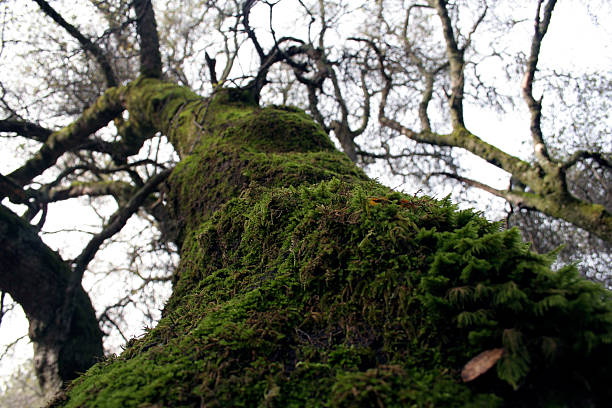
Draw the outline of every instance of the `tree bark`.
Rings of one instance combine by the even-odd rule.
[[[0,289],[10,294],[12,298],[22,306],[29,322],[29,336],[34,345],[34,357],[35,369],[42,388],[46,393],[55,393],[63,383],[72,379],[103,357],[102,336],[91,301],[79,283],[70,307],[66,309],[66,294],[71,281],[69,268],[54,251],[49,248],[41,241],[33,227],[16,216],[4,206],[0,206]]]
[[[596,284],[582,280],[572,266],[554,273],[550,269],[552,257],[530,253],[516,230],[505,231],[470,211],[458,211],[448,202],[396,193],[365,177],[306,114],[292,107],[257,107],[248,91],[221,88],[209,99],[200,98],[187,89],[151,78],[129,84],[123,95],[130,118],[167,135],[182,159],[168,180],[171,213],[180,230],[181,262],[175,278],[174,291],[157,326],[140,339],[130,341],[122,356],[97,365],[72,384],[51,406],[336,406],[603,406],[612,396],[606,380],[612,363],[612,304],[609,293]],[[482,356],[495,355],[484,370],[474,362]],[[464,383],[460,372],[464,366],[470,369],[470,382]]]

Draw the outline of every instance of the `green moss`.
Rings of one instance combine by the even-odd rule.
[[[333,178],[366,180],[365,174],[354,166],[344,154],[334,149],[329,137],[303,112],[297,109],[284,109],[273,107],[260,109],[239,100],[230,99],[231,103],[220,103],[227,99],[225,91],[214,97],[203,118],[212,117],[203,127],[207,129],[192,152],[180,162],[171,177],[171,200],[176,217],[182,227],[198,225],[230,199],[239,195],[244,190],[255,186],[284,187],[315,183]]]
[[[56,404],[68,407],[225,406],[315,407],[376,406],[456,407],[533,406],[583,406],[603,404],[612,398],[606,379],[612,366],[612,302],[608,293],[596,284],[582,280],[572,266],[551,272],[552,257],[530,253],[516,230],[504,231],[471,211],[458,211],[449,201],[398,194],[366,178],[344,155],[333,150],[327,137],[300,110],[256,107],[241,92],[221,91],[215,98],[185,114],[185,122],[171,129],[171,139],[184,144],[182,133],[193,145],[171,176],[169,200],[182,232],[181,260],[172,296],[158,325],[141,338],[131,341],[122,356],[99,364],[71,385],[64,400]],[[460,369],[479,352],[502,346],[506,351],[497,366],[467,385],[460,380]]]
[[[607,369],[594,361],[609,359],[611,306],[606,292],[580,279],[571,267],[554,273],[549,270],[550,259],[529,252],[514,230],[505,231],[468,211],[457,212],[450,202],[400,195],[370,182],[347,183],[337,179],[296,188],[251,188],[229,202],[186,236],[178,281],[161,323],[142,338],[134,341],[115,361],[101,364],[72,385],[67,406],[139,406],[156,403],[166,406],[347,406],[499,406],[504,399],[512,406],[547,404],[566,389],[565,402],[603,396],[607,388],[594,373]],[[497,367],[469,386],[460,382],[459,369],[482,349],[504,346],[508,353]]]
[[[290,111],[271,107],[257,110],[252,113],[241,118],[223,132],[221,138],[236,144],[253,149],[260,152],[300,152],[326,150],[331,151],[335,150],[331,141],[321,128],[302,112]]]
[[[195,145],[199,139],[200,133],[197,122],[193,119],[197,112],[201,111],[205,105],[205,100],[187,88],[177,86],[172,83],[165,82],[150,78],[142,77],[128,85],[126,93],[126,103],[129,113],[131,122],[137,122],[140,128],[148,127],[150,131],[159,131],[167,135],[181,156],[186,155]]]
[[[182,225],[195,225],[207,218],[223,204],[231,198],[241,194],[244,190],[258,186],[283,187],[311,184],[334,178],[365,180],[365,175],[353,165],[345,155],[339,152],[287,153],[269,154],[233,149],[231,145],[218,146],[213,150],[209,145],[198,150],[196,154],[181,161],[173,173],[171,180],[171,197],[178,197],[172,200],[176,214],[175,218],[181,220]],[[201,177],[207,173],[210,177]],[[181,197],[189,197],[188,201]]]

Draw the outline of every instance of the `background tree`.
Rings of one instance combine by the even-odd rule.
[[[462,200],[471,198],[477,206],[500,218],[501,203],[490,196],[502,198],[506,203],[508,225],[519,225],[538,251],[549,252],[564,243],[563,260],[589,259],[581,266],[587,275],[605,278],[610,259],[609,216],[610,138],[610,122],[605,113],[608,100],[609,73],[594,68],[586,72],[540,62],[540,53],[557,2],[534,2],[533,9],[504,2],[412,2],[380,1],[366,5],[366,19],[376,18],[376,24],[361,23],[362,32],[350,38],[343,51],[324,44],[328,27],[338,25],[338,15],[330,17],[322,3],[307,12],[320,20],[319,48],[328,52],[319,59],[329,80],[321,87],[311,84],[310,110],[320,122],[337,137],[344,150],[355,161],[367,164],[374,159],[386,161],[388,171],[414,186],[435,192],[440,184],[459,183],[463,188]],[[495,122],[515,111],[525,106],[523,119],[530,132],[505,136],[514,139],[515,146],[522,140],[523,152],[507,153],[490,144],[512,145],[494,135],[470,133],[470,126],[480,127],[485,113]],[[507,186],[500,189],[498,180],[482,178],[482,172],[496,174],[493,166],[501,170]],[[377,106],[378,123],[371,123],[372,106]],[[490,166],[480,164],[474,172],[475,157],[485,160]],[[520,29],[531,24],[529,36],[521,36]],[[465,109],[475,112],[466,124]],[[474,188],[486,193],[474,199]],[[497,203],[487,208],[483,201]],[[508,32],[516,34],[512,44]],[[604,229],[597,232],[589,223]],[[523,148],[532,145],[531,153]]]
[[[443,48],[424,36],[423,47],[434,53],[432,57],[420,56],[406,40],[408,23],[395,57],[391,33],[356,33],[349,41],[359,47],[336,50],[326,47],[326,34],[348,10],[344,4],[318,2],[318,9],[301,3],[311,20],[305,39],[278,37],[271,17],[267,38],[252,23],[256,6],[274,16],[275,3],[197,2],[181,5],[202,11],[184,19],[176,17],[178,6],[170,1],[161,6],[169,25],[168,36],[158,43],[151,2],[92,2],[97,17],[111,22],[107,31],[83,34],[83,28],[92,29],[92,24],[72,25],[46,1],[36,1],[55,31],[46,44],[58,55],[52,55],[37,42],[30,59],[50,72],[42,83],[23,82],[24,93],[6,89],[3,101],[7,117],[1,124],[4,131],[38,142],[37,150],[24,164],[1,177],[2,195],[27,208],[21,219],[7,207],[2,208],[3,267],[2,288],[23,306],[30,321],[30,337],[35,345],[35,366],[44,388],[53,389],[85,368],[102,352],[98,319],[119,327],[105,310],[97,317],[80,281],[102,243],[116,234],[138,210],[160,228],[162,248],[180,247],[198,217],[210,215],[241,186],[239,176],[230,192],[207,186],[221,195],[199,205],[198,215],[178,209],[182,202],[169,203],[162,185],[177,158],[159,159],[160,139],[174,133],[172,142],[181,159],[187,158],[199,141],[191,136],[177,133],[184,118],[192,118],[196,124],[218,126],[192,114],[189,105],[198,98],[178,88],[168,87],[169,95],[152,83],[134,81],[138,65],[143,76],[159,78],[165,66],[167,79],[202,91],[217,90],[231,82],[247,92],[247,96],[228,96],[239,102],[264,100],[275,89],[281,89],[282,102],[291,102],[300,85],[312,114],[327,131],[331,131],[352,160],[420,158],[433,157],[429,173],[448,176],[475,185],[474,181],[459,175],[454,146],[481,153],[492,162],[510,170],[518,168],[517,179],[532,190],[502,192],[507,200],[516,196],[534,203],[564,200],[580,209],[602,197],[555,189],[567,183],[562,173],[584,159],[595,160],[605,180],[607,155],[589,151],[556,166],[548,153],[531,165],[483,142],[464,129],[463,114],[466,55],[472,34],[461,38],[456,27],[460,4],[434,3],[407,7],[408,13],[423,9],[421,32],[436,32],[426,14],[435,11],[444,33]],[[37,232],[47,220],[48,204],[82,195],[112,197],[118,208],[78,254],[66,263],[40,240]],[[380,125],[435,146],[406,154],[366,152],[354,140],[369,131],[371,105],[377,107]],[[400,96],[402,84],[423,95],[417,111],[422,130],[412,131],[399,121],[398,109],[389,117],[390,100]],[[428,111],[430,84],[439,86],[438,97],[449,109],[440,113],[440,123],[450,117],[450,136],[434,132]],[[600,223],[574,215],[564,217],[606,238],[607,210],[592,205],[598,212]],[[540,46],[554,2],[542,6],[544,22],[535,34],[532,49]],[[145,110],[137,103],[139,89],[148,84],[154,87],[146,97],[160,100]],[[239,53],[253,51],[253,66],[236,76]],[[22,95],[40,95],[41,85],[57,103],[30,101]],[[35,122],[42,118],[71,124],[52,131]],[[527,67],[525,99],[528,103],[535,69],[533,64]],[[208,36],[224,50],[216,54],[197,41]],[[480,10],[472,27],[474,34],[487,15]],[[524,373],[517,375],[501,374],[501,378],[515,384]],[[394,9],[379,2],[377,15],[386,22],[383,11]],[[141,278],[144,283],[170,279],[164,275]],[[332,171],[341,176],[357,174],[348,167]],[[560,217],[560,210],[544,206],[538,209]],[[216,35],[202,28],[212,19]],[[167,204],[172,204],[175,217],[168,217]],[[168,108],[173,117],[169,123],[163,115]],[[314,143],[325,147],[327,142],[315,138]],[[283,62],[286,70],[271,72]],[[211,106],[209,101],[202,111],[206,116]],[[32,76],[39,79],[41,71],[32,70]],[[189,65],[199,60],[199,71]],[[412,65],[401,63],[407,55]],[[507,365],[518,364],[508,356]],[[538,131],[534,118],[531,131]],[[215,131],[199,129],[204,135]],[[371,84],[382,81],[383,88]],[[39,118],[28,116],[32,110]],[[415,78],[425,80],[421,86]],[[265,90],[270,79],[273,86]],[[138,46],[135,34],[142,40]]]

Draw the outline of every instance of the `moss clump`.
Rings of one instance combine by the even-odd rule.
[[[71,385],[64,406],[250,406],[423,406],[553,406],[585,406],[607,402],[610,392],[603,380],[609,372],[610,350],[612,306],[606,291],[579,278],[571,266],[554,273],[549,269],[551,258],[530,253],[515,230],[503,231],[470,211],[458,211],[447,201],[400,195],[368,181],[348,183],[335,179],[295,188],[252,187],[222,206],[213,216],[188,232],[184,243],[179,279],[161,322],[145,336],[132,342],[121,356],[98,365]],[[507,353],[497,366],[472,383],[462,384],[458,372],[472,356],[490,347],[504,347]]]
[[[354,166],[344,154],[336,151],[273,153],[261,153],[236,148],[233,144],[225,144],[216,145],[213,150],[210,145],[196,150],[195,154],[181,161],[171,176],[170,200],[175,214],[174,218],[179,221],[184,230],[189,226],[196,226],[211,215],[230,199],[239,195],[249,187],[260,186],[280,187],[313,184],[334,178],[366,180],[365,174]],[[186,201],[183,197],[190,197]]]
[[[612,300],[604,288],[580,278],[572,266],[551,272],[552,257],[531,253],[516,230],[504,231],[471,211],[458,211],[449,201],[401,195],[370,181],[339,152],[334,151],[326,135],[298,109],[258,108],[240,91],[222,91],[207,102],[194,100],[188,95],[153,82],[149,87],[183,102],[152,103],[159,98],[152,93],[142,105],[166,112],[169,123],[161,123],[184,157],[171,178],[169,200],[182,234],[181,262],[172,296],[158,325],[141,338],[131,341],[122,355],[101,363],[70,385],[65,396],[55,406],[78,407],[228,407],[252,406],[303,407],[402,406],[433,407],[557,406],[562,407],[606,406],[612,397],[612,391],[605,382],[612,368]],[[468,384],[461,382],[460,371],[477,353],[498,347],[505,351],[495,367]]]
[[[262,109],[245,103],[239,94],[232,96],[228,90],[223,90],[211,100],[201,118],[203,130],[196,146],[177,166],[170,179],[170,196],[175,218],[184,232],[211,216],[220,206],[246,189],[253,186],[284,187],[318,183],[335,177],[345,180],[367,180],[366,175],[352,164],[346,155],[334,149],[333,144],[323,130],[302,111],[296,108],[271,107]],[[177,127],[176,133],[183,132]]]
[[[324,150],[331,151],[336,150],[325,132],[307,116],[303,112],[299,112],[271,107],[253,111],[250,115],[245,115],[224,131],[221,137],[241,146],[261,152],[308,152]]]

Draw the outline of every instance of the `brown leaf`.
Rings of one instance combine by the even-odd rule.
[[[388,202],[389,200],[383,197],[371,197],[369,200],[369,204],[372,206],[374,206],[384,202]]]
[[[497,361],[502,357],[504,350],[503,348],[497,348],[489,350],[480,353],[469,361],[462,369],[461,376],[463,382],[468,382],[475,379],[487,371],[496,364]]]

